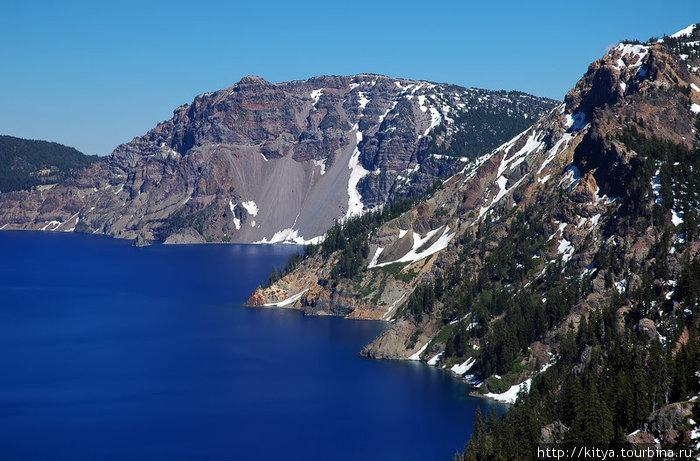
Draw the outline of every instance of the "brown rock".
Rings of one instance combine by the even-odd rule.
[[[555,422],[548,424],[541,429],[540,443],[545,444],[556,444],[561,442],[569,428],[567,427],[559,421],[555,421]]]
[[[262,307],[267,301],[266,297],[263,294],[261,287],[257,287],[255,291],[251,295],[247,301],[245,305],[252,306]]]
[[[647,335],[649,339],[654,339],[657,335],[657,331],[655,323],[651,319],[645,318],[641,318],[638,323],[638,327],[639,331]]]

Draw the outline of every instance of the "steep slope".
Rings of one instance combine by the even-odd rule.
[[[25,139],[9,136],[0,136],[0,192],[7,192],[16,190],[29,189],[36,186],[45,186],[62,181],[75,172],[89,166],[97,160],[97,156],[88,156],[73,148],[52,142]]]
[[[374,208],[396,198],[424,192],[436,178],[448,176],[530,124],[556,103],[517,92],[498,92],[390,78],[376,75],[360,75],[352,77],[321,77],[275,85],[257,77],[246,77],[230,88],[196,97],[192,104],[176,108],[174,116],[145,135],[118,147],[110,156],[78,176],[48,191],[0,195],[0,225],[18,229],[76,230],[132,239],[138,235],[174,242],[211,241],[254,242],[303,242],[317,239],[335,220]]]
[[[391,319],[392,325],[361,353],[372,357],[420,360],[455,373],[475,385],[478,393],[510,403],[524,390],[522,402],[511,410],[503,423],[493,422],[472,440],[466,458],[534,459],[538,442],[562,442],[603,446],[628,441],[658,441],[666,448],[698,434],[690,414],[700,389],[699,370],[700,246],[697,241],[700,204],[700,118],[700,27],[689,27],[685,33],[645,43],[623,42],[591,66],[562,103],[518,136],[464,168],[415,207],[353,220],[332,230],[321,247],[296,263],[295,269],[267,287],[256,290],[248,303],[298,308],[310,313]]]

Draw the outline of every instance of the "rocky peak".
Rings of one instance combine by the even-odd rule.
[[[199,95],[189,104],[176,109],[171,119],[117,149],[94,168],[81,174],[78,189],[55,187],[50,193],[30,195],[29,206],[8,199],[1,203],[9,225],[41,229],[49,221],[65,222],[78,211],[79,229],[128,238],[141,234],[150,240],[183,233],[182,238],[169,239],[179,243],[197,234],[208,240],[242,242],[289,242],[300,243],[319,238],[335,220],[377,207],[393,199],[423,192],[438,178],[445,178],[537,119],[556,102],[517,92],[498,92],[368,74],[352,76],[323,76],[291,82],[271,83],[257,76],[247,76],[227,89]],[[80,198],[71,200],[70,212],[62,206],[69,196]],[[47,200],[55,204],[50,209],[42,206]]]
[[[234,89],[239,88],[239,89],[262,88],[273,86],[274,85],[261,77],[253,75],[249,75],[242,78],[242,79],[230,88]]]
[[[585,427],[585,411],[578,411],[559,422],[555,417],[567,413],[567,392],[579,395],[584,387],[571,387],[573,381],[593,382],[605,389],[595,399],[612,396],[606,404],[617,413],[610,420],[617,432],[639,441],[641,423],[655,443],[673,447],[681,430],[696,436],[696,423],[687,419],[699,388],[687,386],[670,399],[682,400],[669,406],[669,393],[647,394],[646,414],[661,407],[644,421],[645,413],[636,422],[623,418],[638,404],[621,402],[616,386],[637,376],[641,385],[647,385],[654,351],[669,350],[667,366],[698,346],[697,287],[691,296],[683,286],[699,272],[700,171],[700,84],[697,27],[689,27],[685,32],[645,43],[623,42],[593,64],[560,106],[555,107],[533,125],[499,147],[467,164],[420,204],[373,227],[359,219],[344,228],[335,228],[319,251],[300,262],[296,269],[268,287],[257,290],[250,303],[298,308],[307,313],[392,320],[387,329],[360,353],[369,357],[418,360],[461,376],[487,398],[513,403],[518,393],[536,385],[537,390],[515,407],[537,412],[545,400],[558,408],[539,422],[543,439],[566,439],[569,428]],[[652,421],[669,408],[676,412],[665,427]],[[521,432],[519,427],[493,439],[507,443]],[[680,383],[696,369],[690,366],[677,373]],[[509,424],[520,425],[522,413],[517,410]],[[658,381],[649,385],[669,389],[674,386]],[[580,408],[589,407],[584,396]]]
[[[631,178],[631,164],[636,154],[627,150],[615,139],[620,136],[621,120],[637,121],[638,128],[648,135],[654,135],[690,145],[696,137],[692,114],[699,111],[700,92],[696,91],[700,82],[697,70],[700,63],[700,43],[694,35],[699,30],[691,25],[685,34],[651,40],[647,42],[623,42],[613,48],[605,56],[591,64],[583,77],[565,98],[566,111],[573,114],[583,114],[591,127],[575,151],[574,163],[583,174],[592,170],[603,193],[613,196],[623,195],[627,183]]]
[[[257,291],[257,300],[269,303],[309,290],[295,305],[308,313],[333,312],[344,315],[397,320],[365,353],[377,357],[429,358],[441,352],[439,342],[459,323],[475,313],[465,312],[446,297],[433,305],[435,315],[428,320],[410,313],[422,295],[411,297],[411,293],[426,282],[450,276],[455,261],[465,261],[464,274],[476,273],[499,247],[515,249],[524,244],[507,240],[514,230],[510,226],[520,213],[532,220],[522,223],[526,228],[538,230],[524,241],[541,241],[542,247],[517,264],[538,266],[516,285],[511,277],[501,280],[499,287],[513,294],[530,287],[549,286],[542,278],[557,263],[557,272],[578,278],[593,274],[597,254],[633,247],[645,252],[656,236],[630,237],[633,227],[626,223],[631,209],[661,202],[658,186],[661,165],[654,166],[656,176],[648,178],[650,164],[630,144],[628,131],[633,125],[643,135],[690,146],[697,145],[697,115],[700,110],[696,45],[692,36],[681,45],[675,39],[640,43],[621,43],[592,65],[567,96],[564,104],[552,109],[532,126],[498,148],[468,164],[423,203],[371,231],[363,261],[364,276],[347,282],[337,280],[336,259],[318,257],[308,259],[314,270],[304,266],[270,288]],[[599,306],[601,295],[613,274],[600,270],[591,282],[594,293],[568,319],[578,321],[580,312]],[[683,225],[681,217],[667,208],[663,211],[666,221],[673,215],[673,226]],[[639,277],[617,282],[618,292],[630,283],[639,283]],[[546,303],[546,291],[533,296]],[[362,153],[372,152],[369,142]],[[645,229],[648,220],[638,226]]]

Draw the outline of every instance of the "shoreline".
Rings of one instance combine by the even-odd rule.
[[[375,360],[384,360],[414,362],[445,372],[455,379],[471,388],[467,395],[502,405],[508,406],[514,404],[511,402],[505,402],[484,394],[479,393],[476,386],[462,376],[452,372],[447,368],[429,364],[423,360],[412,360],[408,358],[366,357]],[[325,311],[307,312],[303,308],[292,305],[251,305],[247,301],[241,304],[244,308],[263,309],[279,309],[297,311],[305,317],[336,317],[346,320],[355,320],[375,322],[380,322],[385,325],[391,324],[392,320],[383,318],[374,319],[368,318],[349,318],[343,315],[329,313]],[[282,242],[274,243],[245,243],[223,242],[202,242],[167,244],[160,241],[151,241],[147,246],[165,246],[171,247],[205,245],[234,245],[259,246],[302,247],[305,245]],[[71,234],[83,236],[98,236],[119,241],[134,241],[134,239],[114,236],[102,233],[89,233],[77,231],[69,231],[59,232],[37,229],[7,229],[0,225],[0,230],[5,232],[55,234]]]

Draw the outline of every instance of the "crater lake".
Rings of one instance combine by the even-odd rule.
[[[369,360],[357,353],[385,328],[382,322],[345,320],[333,317],[305,317],[297,311],[242,306],[250,293],[268,277],[272,266],[283,267],[288,256],[300,247],[265,245],[202,245],[131,247],[131,242],[84,234],[2,231],[0,241],[0,460],[302,460],[306,461],[359,460],[449,460],[468,440],[477,404],[485,412],[503,407],[467,396],[470,387],[449,374],[417,362]]]

